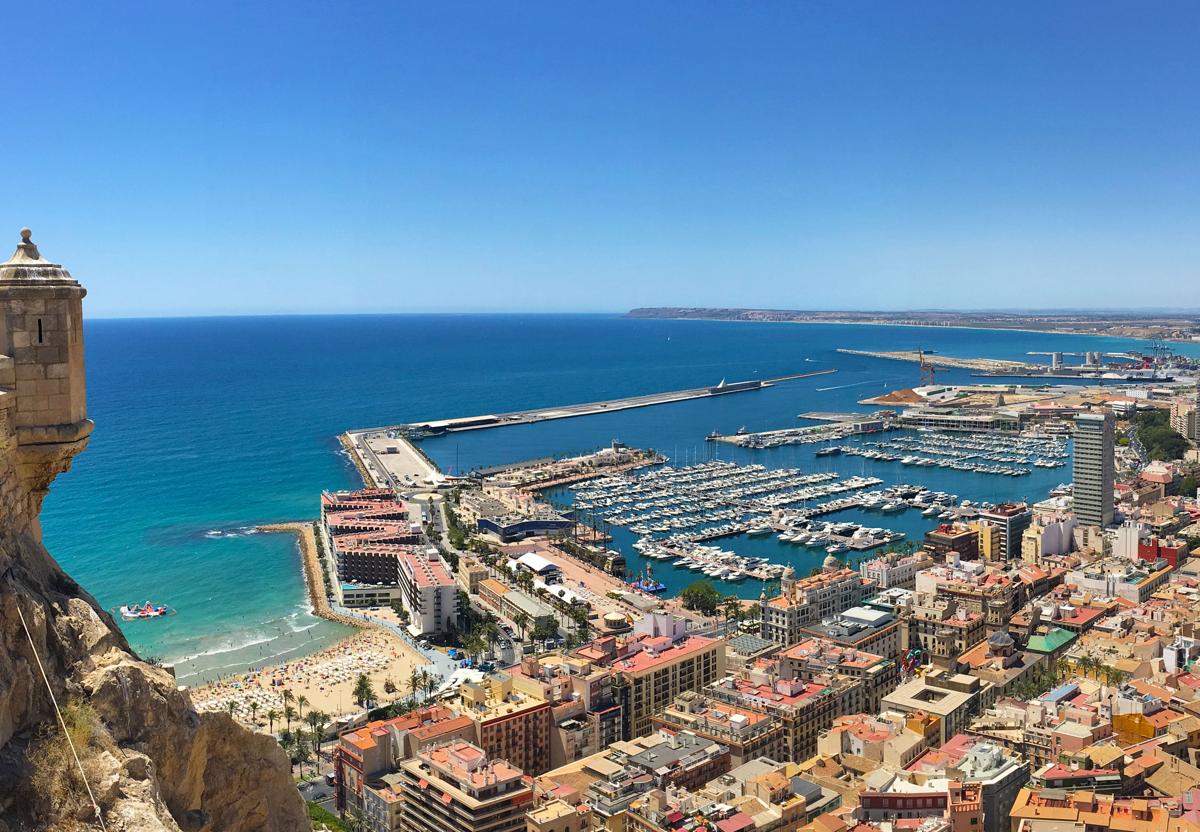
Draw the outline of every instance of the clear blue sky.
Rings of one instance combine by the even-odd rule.
[[[91,315],[464,310],[621,310],[643,304],[824,308],[1200,305],[1200,3],[891,3],[352,3],[90,2],[26,4],[6,27],[0,240],[7,249],[21,226],[89,286]]]

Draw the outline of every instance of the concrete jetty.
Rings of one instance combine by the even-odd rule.
[[[837,348],[837,353],[917,363],[924,363],[940,367],[982,371],[1017,372],[1041,371],[1045,369],[1044,365],[1040,365],[1011,360],[980,358],[957,358],[935,355],[928,352],[908,351],[877,351]]]
[[[445,481],[445,477],[431,461],[403,433],[392,429],[381,428],[351,431],[342,435],[342,444],[346,448],[368,487],[389,487],[404,492],[438,487]]]
[[[737,382],[722,381],[715,386],[643,395],[603,401],[498,414],[435,420],[346,431],[340,439],[368,486],[396,488],[401,491],[435,488],[446,483],[446,477],[419,448],[414,440],[423,437],[455,432],[485,429],[591,415],[764,389],[783,382],[834,373],[837,369],[831,368],[799,374]]]
[[[353,434],[400,432],[416,437],[533,423],[550,420],[585,416],[764,389],[784,382],[834,373],[836,369],[831,368],[816,371],[755,380],[728,382],[724,380],[714,386],[650,394],[593,402],[502,413],[415,422],[349,432]]]

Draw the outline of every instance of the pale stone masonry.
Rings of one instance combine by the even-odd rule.
[[[72,458],[85,447],[93,425],[86,415],[82,317],[82,300],[87,291],[61,266],[44,259],[31,239],[30,229],[21,229],[21,241],[12,257],[0,266],[0,452],[5,466],[16,475],[0,477],[0,510],[31,529],[35,537],[41,539],[37,516],[43,499],[54,477],[69,468]]]
[[[110,616],[63,572],[41,544],[38,512],[51,482],[85,446],[93,425],[86,417],[82,315],[83,288],[62,267],[43,259],[26,228],[14,256],[0,264],[0,740],[2,813],[14,828],[59,828],[74,816],[22,818],[23,805],[33,812],[38,802],[26,771],[29,741],[57,722],[47,683],[60,701],[80,700],[93,711],[91,752],[84,758],[109,828],[159,832],[195,827],[200,817],[228,832],[293,832],[311,827],[305,805],[292,781],[284,755],[274,738],[244,729],[225,714],[198,714],[169,672],[138,661]],[[56,813],[63,807],[47,805],[36,809]],[[102,749],[120,750],[118,757]]]

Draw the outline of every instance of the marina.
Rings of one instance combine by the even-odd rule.
[[[776,580],[787,565],[804,572],[830,555],[851,564],[873,550],[918,544],[926,531],[943,523],[970,520],[1004,500],[1024,498],[1006,489],[971,487],[971,482],[1037,479],[1050,489],[1049,473],[1070,463],[1069,439],[1049,433],[960,435],[934,430],[897,429],[845,437],[835,442],[736,446],[744,461],[712,460],[678,468],[666,466],[583,482],[571,496],[576,511],[598,517],[648,592],[675,591],[697,578],[711,580],[741,596],[754,595],[757,582]],[[848,477],[827,468],[840,459],[861,469]],[[852,414],[824,412],[837,428],[846,427]],[[918,481],[898,481],[891,472],[922,472]],[[780,466],[780,454],[801,464]],[[768,465],[750,460],[769,457]]]
[[[643,474],[608,477],[592,482],[575,493],[575,509],[601,516],[609,524],[626,527],[639,537],[631,547],[648,560],[669,561],[675,568],[697,571],[710,579],[735,583],[747,578],[776,580],[788,564],[774,563],[762,556],[747,556],[708,544],[717,539],[742,536],[753,537],[798,532],[802,522],[807,531],[808,518],[849,508],[872,505],[869,498],[846,495],[883,483],[879,478],[853,477],[842,479],[833,472],[804,473],[794,468],[768,469],[763,466],[714,460],[681,468],[665,467]],[[904,539],[905,533],[846,522],[814,525],[813,545],[821,545],[830,554],[865,551]],[[658,586],[648,575],[635,584],[638,588]]]
[[[776,509],[801,504],[828,496],[868,487],[880,481],[861,477],[842,480],[833,472],[804,473],[794,468],[769,469],[758,464],[740,465],[727,461],[713,460],[681,468],[665,467],[644,474],[601,478],[575,492],[575,508],[599,513],[608,523],[626,527],[640,535],[686,532],[712,536],[723,530],[736,534],[751,528]]]
[[[835,424],[824,424],[755,432],[750,432],[743,429],[732,435],[722,435],[714,431],[706,437],[706,441],[727,443],[746,448],[770,448],[792,445],[812,444],[839,440],[866,433],[876,433],[891,429],[890,418],[886,420],[867,414],[859,414],[856,420],[842,418],[829,420]],[[810,418],[802,414],[799,418]]]
[[[1042,468],[1058,468],[1066,465],[1070,457],[1065,438],[1049,436],[1038,437],[979,434],[963,436],[934,431],[920,431],[915,435],[896,436],[885,440],[828,446],[817,451],[818,456],[848,455],[918,467],[937,467],[990,475],[1019,477],[1030,474],[1030,466]]]

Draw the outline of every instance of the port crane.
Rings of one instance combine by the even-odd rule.
[[[921,386],[933,386],[937,383],[935,382],[936,372],[934,363],[926,358],[927,351],[923,349],[918,349],[917,354],[918,354],[920,373],[920,382]]]

